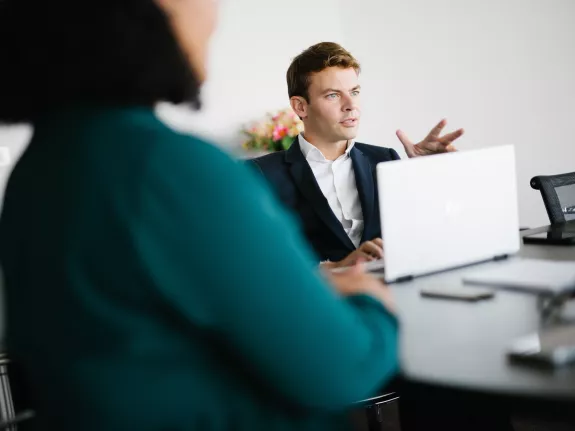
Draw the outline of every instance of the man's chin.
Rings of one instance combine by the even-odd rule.
[[[353,128],[353,129],[343,131],[343,133],[341,133],[341,139],[344,140],[354,140],[356,137],[358,133],[358,129],[357,128]]]

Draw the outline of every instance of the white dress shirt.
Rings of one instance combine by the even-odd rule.
[[[349,142],[345,153],[333,161],[326,159],[319,149],[311,144],[300,134],[298,138],[300,149],[311,168],[318,184],[330,207],[354,245],[358,247],[360,243],[364,227],[364,221],[355,178],[350,152],[354,145],[353,141]]]

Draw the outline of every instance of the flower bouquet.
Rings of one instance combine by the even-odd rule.
[[[274,152],[288,149],[296,136],[303,131],[303,123],[299,117],[295,114],[291,108],[287,108],[274,114],[268,114],[266,119],[260,122],[254,124],[241,131],[249,138],[243,143],[243,148],[247,150]]]

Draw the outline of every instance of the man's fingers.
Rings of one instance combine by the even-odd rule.
[[[445,145],[449,145],[464,134],[464,129],[459,129],[455,131],[438,138],[438,140],[441,144]]]
[[[362,251],[380,260],[383,256],[383,248],[371,241],[367,241],[361,245],[361,251]]]
[[[442,119],[428,134],[426,139],[434,139],[438,138],[441,132],[447,123],[447,119]]]
[[[351,266],[355,265],[358,263],[362,263],[373,260],[374,259],[372,255],[362,249],[357,249],[345,259],[346,263],[346,265]]]
[[[452,145],[447,145],[449,146],[445,147],[445,151],[448,152],[456,152],[458,151],[457,148]]]
[[[397,130],[396,133],[397,136],[400,141],[406,149],[413,146],[413,144],[410,139],[406,136],[404,132],[400,130]]]
[[[373,242],[377,245],[383,249],[383,242],[381,238],[376,238],[371,241]]]
[[[365,259],[367,261],[371,261],[375,259],[373,255],[371,253],[367,252],[362,252],[361,258]]]

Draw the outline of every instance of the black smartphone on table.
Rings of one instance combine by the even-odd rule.
[[[422,288],[420,291],[420,295],[424,297],[440,299],[466,301],[473,302],[492,298],[495,294],[493,290],[481,288],[467,287],[432,286],[434,287]]]

